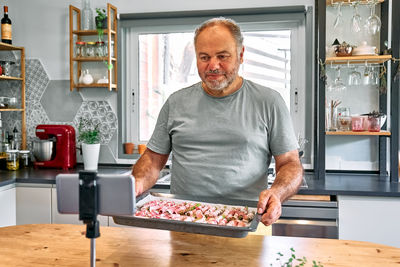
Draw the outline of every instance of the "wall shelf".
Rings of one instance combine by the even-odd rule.
[[[23,78],[17,77],[8,76],[2,75],[1,77],[0,75],[0,80],[21,80],[22,82]]]
[[[373,132],[365,131],[361,132],[347,131],[328,131],[327,130],[326,135],[331,135],[348,136],[352,136],[350,135],[359,136],[391,136],[391,133],[388,131]]]
[[[343,2],[344,5],[349,5],[355,2],[359,2],[359,4],[364,5],[366,5],[370,3],[370,0],[363,0],[359,1],[355,0],[326,0],[326,4],[327,6],[331,6],[336,3]],[[383,1],[385,0],[379,0],[376,2],[381,3],[385,2]]]
[[[25,48],[11,45],[0,42],[0,51],[20,51],[20,63],[19,67],[21,71],[21,77],[17,77],[7,76],[4,75],[0,76],[0,81],[12,80],[16,80],[20,81],[21,104],[21,108],[8,108],[0,109],[0,112],[21,112],[21,130],[20,128],[21,136],[21,145],[20,149],[25,150],[27,146],[26,145],[27,140],[26,139],[26,123],[25,88]],[[1,57],[0,60],[1,62]]]
[[[381,64],[387,61],[392,59],[392,55],[368,55],[366,56],[358,56],[338,57],[327,57],[325,62],[327,63],[325,64],[344,64],[348,63],[355,64],[366,64],[364,63],[371,64]]]
[[[117,58],[110,55],[117,55],[117,8],[109,3],[107,5],[107,28],[103,30],[103,37],[106,39],[108,55],[104,57],[74,57],[74,45],[76,41],[83,41],[85,36],[97,36],[98,34],[97,30],[81,30],[81,10],[78,8],[71,5],[69,7],[69,26],[70,32],[69,36],[70,42],[70,92],[75,88],[78,90],[81,88],[108,88],[108,91],[117,90],[117,79],[118,75],[117,70]],[[108,68],[107,66],[103,66],[106,73],[107,71],[108,80],[108,84],[99,84],[95,83],[88,85],[78,83],[78,81],[82,71],[82,65],[86,62],[103,62],[101,61],[108,63],[105,65],[112,65],[112,68]]]

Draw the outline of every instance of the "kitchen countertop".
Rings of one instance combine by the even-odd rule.
[[[141,228],[101,227],[100,232],[100,237],[96,239],[96,263],[100,266],[229,266],[282,266],[277,259],[277,252],[283,253],[282,262],[286,261],[291,255],[290,247],[295,250],[294,254],[298,258],[306,257],[309,266],[314,260],[325,266],[397,266],[400,261],[400,249],[388,246],[367,242],[343,240],[250,235],[244,238],[232,238],[202,235]],[[27,224],[23,225],[0,228],[0,266],[90,266],[90,241],[85,236],[85,225]]]
[[[304,195],[344,195],[369,196],[400,197],[400,183],[391,183],[388,177],[383,177],[373,174],[354,174],[346,173],[337,174],[331,173],[327,174],[325,179],[315,179],[312,173],[306,173],[306,181],[309,188],[301,188],[298,193]],[[0,170],[0,187],[6,185],[16,183],[28,183],[51,184],[55,184],[55,176],[60,173],[76,173],[83,168],[78,165],[78,168],[66,171],[59,169],[37,169],[31,168],[12,171]],[[131,165],[99,165],[98,173],[119,174],[127,172],[131,170]],[[169,185],[156,185],[155,188],[169,189]]]

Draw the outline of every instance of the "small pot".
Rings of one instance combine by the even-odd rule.
[[[102,20],[101,21],[99,16],[96,16],[95,18],[96,28],[106,29],[107,27],[107,17]],[[101,27],[98,26],[102,25],[101,26]]]
[[[334,48],[335,53],[337,57],[351,56],[352,55],[353,47],[345,42],[343,42],[343,43],[339,45],[335,45]]]

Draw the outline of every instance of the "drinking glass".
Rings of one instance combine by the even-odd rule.
[[[379,85],[379,74],[376,68],[376,67],[371,66],[370,69],[370,74],[369,72],[370,78],[370,85]]]
[[[361,17],[358,12],[358,7],[359,1],[355,1],[353,4],[354,10],[353,16],[351,20],[351,30],[356,33],[361,31]]]
[[[367,18],[366,23],[366,29],[368,34],[373,35],[377,34],[380,30],[381,25],[381,21],[379,17],[375,14],[375,7],[377,3],[376,1],[373,1],[370,6],[370,16]]]
[[[342,80],[340,76],[340,67],[337,67],[336,70],[336,77],[333,83],[334,84],[329,85],[328,87],[328,91],[333,92],[343,92],[346,88],[346,87]]]
[[[358,71],[356,66],[354,66],[352,71],[349,75],[348,80],[348,85],[351,86],[356,86],[361,84],[361,73]]]
[[[363,78],[362,78],[364,86],[365,85],[370,85],[371,82],[370,67],[366,65],[364,69]]]
[[[336,29],[342,22],[342,14],[341,9],[343,2],[339,2],[334,4],[337,6],[337,13],[336,17],[334,21],[333,27]]]

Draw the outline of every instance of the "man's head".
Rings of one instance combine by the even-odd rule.
[[[228,90],[238,78],[239,80],[238,73],[239,67],[243,60],[243,37],[237,24],[232,19],[218,18],[214,18],[205,22],[196,29],[194,40],[199,75],[207,88],[205,89],[218,90]]]

